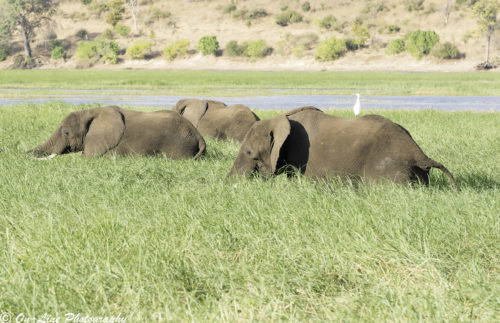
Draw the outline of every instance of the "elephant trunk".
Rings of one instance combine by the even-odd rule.
[[[235,177],[236,175],[240,176],[249,177],[256,168],[256,164],[255,161],[251,160],[246,160],[240,155],[238,155],[230,171],[227,176],[228,178]]]
[[[66,148],[66,143],[61,137],[60,132],[58,128],[45,143],[39,145],[33,149],[26,152],[37,156],[41,156],[56,155],[63,153]]]

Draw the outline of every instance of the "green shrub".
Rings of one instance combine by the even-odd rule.
[[[387,33],[389,34],[393,34],[398,33],[401,29],[400,27],[394,24],[386,26],[386,28],[385,28]]]
[[[88,38],[89,33],[88,32],[86,29],[81,29],[77,31],[75,35],[77,37],[81,40],[87,40]]]
[[[198,48],[202,53],[204,55],[216,55],[216,52],[219,48],[219,44],[216,38],[216,36],[204,36],[199,40],[198,44]]]
[[[474,5],[478,0],[456,0],[456,4],[459,5],[461,5],[470,6],[470,7]]]
[[[395,55],[405,51],[405,44],[404,40],[400,39],[394,39],[396,40],[391,40],[388,44],[385,51],[387,55]]]
[[[0,61],[4,61],[9,55],[10,53],[10,48],[8,44],[0,44]]]
[[[77,48],[76,55],[78,60],[87,63],[87,65],[91,66],[98,62],[116,64],[118,61],[119,49],[118,44],[114,41],[107,41],[100,37],[92,41],[80,41]]]
[[[415,11],[419,11],[424,9],[423,5],[424,1],[425,0],[405,0],[404,3],[405,8],[410,12]]]
[[[100,18],[101,17],[103,13],[108,12],[110,9],[108,2],[102,1],[92,1],[88,7],[89,12],[93,15]]]
[[[367,40],[370,38],[370,34],[368,28],[366,27],[362,24],[358,22],[355,22],[352,28],[352,32],[354,36],[354,41],[358,48],[366,45]]]
[[[104,38],[110,40],[114,38],[114,34],[112,30],[109,28],[108,28],[104,30],[101,35]]]
[[[128,37],[130,33],[130,28],[126,26],[122,25],[116,25],[115,27],[115,31],[120,35],[123,37]]]
[[[117,23],[123,19],[123,14],[125,11],[123,0],[110,0],[108,8],[109,8],[109,12],[107,16],[106,22],[110,24],[114,27]]]
[[[256,9],[252,11],[251,11],[249,15],[248,16],[249,19],[256,19],[260,18],[265,17],[268,15],[267,11],[264,9]]]
[[[224,52],[225,55],[234,57],[237,56],[244,56],[248,46],[248,43],[244,43],[240,45],[238,43],[236,40],[232,40],[227,43]]]
[[[237,6],[235,4],[231,3],[232,4],[229,4],[223,8],[223,12],[227,14],[229,14],[237,10]]]
[[[322,28],[329,30],[335,30],[339,31],[341,28],[341,26],[338,21],[337,18],[332,15],[328,15],[323,18],[324,19],[318,20],[316,21],[319,27]]]
[[[81,2],[85,5],[87,5],[91,3],[93,1],[91,0],[81,0]]]
[[[442,59],[456,59],[460,57],[460,53],[458,49],[455,45],[450,42],[446,42],[444,43],[440,43],[436,44],[431,50],[429,54],[437,58]]]
[[[52,50],[57,47],[62,47],[62,41],[57,39],[50,39],[48,45],[49,45],[49,49]]]
[[[411,32],[407,35],[406,46],[407,51],[413,56],[420,59],[425,55],[429,54],[429,53],[433,46],[439,42],[439,36],[433,31],[426,31],[419,30]]]
[[[243,20],[247,20],[249,15],[249,11],[248,10],[244,8],[234,12],[232,16],[235,19]]]
[[[340,57],[346,53],[348,49],[346,43],[345,39],[337,39],[336,37],[332,37],[328,39],[319,43],[316,50],[315,57],[317,60],[324,61],[329,61],[334,60]]]
[[[348,51],[354,51],[359,49],[360,47],[360,45],[358,41],[357,41],[353,38],[346,38],[345,41],[346,46]]]
[[[126,54],[127,56],[133,59],[144,59],[146,55],[150,53],[151,52],[152,44],[150,41],[143,40],[139,40],[135,42],[135,44],[126,49]]]
[[[145,25],[149,26],[156,22],[159,22],[164,19],[172,17],[172,13],[168,11],[164,11],[156,7],[150,7],[143,17]],[[173,23],[174,22],[171,21],[167,22],[167,26],[168,25]]]
[[[65,57],[64,48],[61,46],[57,46],[53,48],[51,52],[51,58],[54,59],[60,59]]]
[[[302,10],[306,12],[307,12],[311,10],[311,6],[309,2],[307,1],[303,3],[302,6]]]
[[[256,59],[261,58],[269,54],[272,50],[271,48],[267,46],[265,40],[261,39],[260,40],[249,42],[245,52],[245,55],[250,58],[251,61],[255,61]]]
[[[293,10],[287,10],[277,15],[275,19],[276,24],[280,25],[281,26],[287,26],[288,24],[302,22],[303,18],[301,14]]]
[[[168,60],[171,61],[179,57],[185,56],[187,53],[190,42],[186,39],[183,39],[172,42],[163,48],[163,57]]]
[[[388,11],[389,11],[388,7],[386,6],[384,2],[379,2],[377,3],[367,3],[363,8],[361,11],[361,14],[370,15],[376,15],[381,12]]]

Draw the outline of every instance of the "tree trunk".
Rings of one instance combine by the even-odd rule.
[[[485,55],[485,64],[488,65],[489,65],[489,50],[491,38],[493,31],[494,31],[493,28],[488,28],[487,35],[487,39]]]
[[[136,36],[138,33],[137,22],[136,13],[134,10],[132,13],[134,24],[134,29]]]
[[[23,24],[21,24],[23,38],[24,40],[24,45],[25,53],[27,57],[32,58],[32,53],[30,45],[30,39],[29,34],[27,30]]]
[[[444,11],[444,24],[446,25],[448,24],[451,7],[450,0],[447,0],[447,1]]]

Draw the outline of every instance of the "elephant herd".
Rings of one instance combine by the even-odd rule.
[[[81,151],[84,158],[111,154],[122,155],[160,155],[173,159],[198,158],[206,152],[206,144],[203,136],[221,139],[232,139],[242,143],[228,176],[249,176],[256,173],[266,176],[284,173],[291,174],[299,172],[308,177],[321,178],[361,179],[369,182],[388,180],[398,183],[420,182],[428,185],[430,168],[438,168],[448,176],[453,186],[456,186],[453,176],[445,166],[427,157],[406,129],[384,117],[376,115],[368,115],[357,118],[345,118],[329,115],[314,107],[308,106],[295,109],[270,119],[261,120],[247,107],[240,104],[229,106],[221,102],[209,100],[183,99],[178,102],[172,110],[163,110],[152,112],[142,112],[123,109],[116,106],[102,107],[72,112],[61,123],[48,141],[27,152],[36,155],[53,157],[59,154]]]

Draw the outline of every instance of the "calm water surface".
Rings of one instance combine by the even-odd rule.
[[[180,99],[187,97],[184,96],[127,94],[127,90],[100,92],[95,90],[72,90],[70,94],[62,93],[43,95],[30,94],[23,98],[22,90],[0,89],[0,106],[21,103],[42,103],[56,100],[74,104],[129,105],[127,106],[168,108],[173,106]],[[361,104],[364,109],[429,109],[449,111],[461,111],[465,110],[476,111],[493,111],[500,112],[500,96],[361,96]],[[342,109],[351,108],[355,102],[355,96],[337,95],[275,95],[273,96],[211,97],[192,97],[203,99],[212,99],[222,101],[229,105],[236,104],[243,104],[253,108],[267,110],[271,109],[288,110],[302,106],[309,105],[324,109]],[[2,93],[7,93],[11,91],[17,91],[15,98],[2,97]]]

